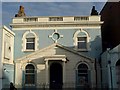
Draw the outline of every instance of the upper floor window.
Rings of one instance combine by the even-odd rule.
[[[49,17],[49,21],[63,21],[63,17]]]
[[[80,30],[76,31],[73,38],[74,40],[75,49],[82,51],[88,51],[89,47],[89,38],[90,38],[87,32],[83,30]]]
[[[27,33],[26,40],[26,49],[36,50],[35,49],[35,36],[33,34],[29,33],[28,35]]]
[[[37,50],[37,48],[38,44],[37,46],[38,42],[37,44],[38,39],[35,33],[31,31],[30,32],[28,31],[24,33],[23,38],[23,51],[33,51]]]
[[[77,37],[77,43],[78,47],[77,45],[78,49],[86,49],[87,47],[87,37]]]

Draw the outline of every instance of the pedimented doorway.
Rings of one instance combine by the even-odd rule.
[[[61,64],[62,63],[57,62],[53,62],[50,66],[50,75],[49,73],[50,77],[50,89],[62,89],[63,79],[63,68]]]

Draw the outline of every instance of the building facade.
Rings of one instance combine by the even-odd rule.
[[[10,82],[14,82],[14,65],[13,61],[14,57],[14,39],[15,35],[10,29],[5,26],[3,26],[2,31],[2,46],[1,44],[2,48],[1,52],[2,50],[1,54],[2,52],[1,58],[2,66],[1,70],[2,78],[1,76],[2,82],[2,87],[4,88],[8,88],[10,83]]]
[[[31,87],[42,88],[72,88],[81,87],[94,88],[98,86],[99,88],[100,84],[100,72],[98,71],[99,65],[100,53],[102,52],[101,33],[101,24],[104,23],[100,21],[100,16],[98,15],[94,15],[92,16],[59,16],[51,16],[47,17],[43,16],[39,17],[16,17],[12,19],[12,23],[9,25],[12,27],[12,31],[15,33],[14,48],[14,82],[16,86],[16,87],[21,88]]]
[[[118,88],[120,88],[120,45],[119,45],[114,48],[110,50],[109,48],[107,51],[106,51],[101,55],[102,63],[102,86],[105,88],[115,88],[113,89]]]

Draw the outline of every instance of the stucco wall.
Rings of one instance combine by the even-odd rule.
[[[14,68],[13,59],[14,53],[13,55],[14,51],[14,38],[15,34],[8,28],[5,26],[3,26],[2,31],[2,53],[1,60],[3,65],[2,66],[2,71],[3,69],[2,76],[3,74],[2,79],[2,84],[3,88],[9,88],[10,82],[14,83]]]
[[[99,58],[99,56],[101,52],[101,34],[100,29],[84,29],[90,36],[90,43],[89,41],[90,49],[92,49],[87,52],[80,52],[83,53],[91,57],[95,58]],[[50,45],[54,43],[54,41],[48,36],[50,35],[55,31],[53,30],[31,30],[36,33],[39,39],[38,44],[39,44],[38,49],[41,49]],[[78,30],[80,29],[61,29],[59,30],[58,28],[58,32],[62,35],[64,35],[62,36],[64,37],[59,40],[58,41],[59,44],[72,48],[74,48],[73,42],[74,43],[73,39],[74,33]],[[23,34],[27,31],[25,30],[21,30],[17,31],[14,31],[16,35],[15,40],[15,53],[14,51],[15,57],[14,57],[15,59],[26,55],[31,53],[33,52],[23,52],[22,49],[22,40]]]
[[[61,55],[65,55],[69,61],[66,62],[65,65],[64,82],[62,83],[66,86],[63,87],[75,87],[76,81],[76,74],[77,66],[81,63],[85,63],[87,64],[90,71],[90,83],[91,87],[95,87],[96,80],[95,79],[96,75],[95,77],[94,62],[94,61],[84,57],[85,56],[81,56],[68,51],[60,48],[58,47],[53,47],[49,48],[43,51],[37,53],[33,55],[29,56],[29,60],[30,60],[29,63],[34,63],[37,68],[37,73],[36,77],[37,87],[41,87],[40,86],[43,82],[45,85],[46,81],[46,76],[47,72],[46,74],[45,58],[47,56]],[[17,60],[16,65],[16,73],[15,80],[16,86],[20,87],[24,81],[23,79],[24,76],[22,76],[25,69],[26,64],[27,66],[28,60],[28,59],[22,59],[22,61],[21,59],[19,63]],[[48,72],[49,72],[50,66],[50,62],[51,62],[53,61],[49,61]],[[49,73],[48,74],[48,82],[46,83],[49,83]],[[64,63],[63,61],[62,64]],[[16,78],[19,77],[21,78]],[[60,62],[59,60],[58,62]],[[22,79],[23,81],[21,81]]]

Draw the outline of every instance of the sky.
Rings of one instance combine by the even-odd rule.
[[[2,25],[10,26],[8,25],[11,23],[12,19],[15,15],[16,14],[18,13],[19,7],[20,5],[24,6],[25,12],[27,17],[28,16],[89,16],[91,12],[92,7],[95,6],[97,11],[100,12],[102,9],[105,3],[106,2],[2,2]]]

